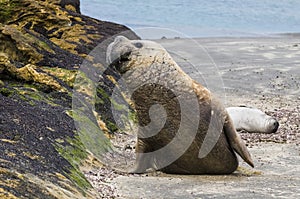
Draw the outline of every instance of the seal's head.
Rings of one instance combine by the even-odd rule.
[[[279,126],[279,125],[278,121],[274,118],[268,115],[262,111],[258,109],[254,108],[249,108],[249,113],[245,112],[244,113],[245,115],[249,114],[248,119],[249,122],[247,131],[250,132],[257,132],[269,134],[270,133],[275,133],[277,130]]]
[[[274,118],[270,116],[267,115],[267,116],[264,122],[266,123],[262,126],[265,128],[263,128],[265,133],[275,133],[277,130],[279,126],[279,125],[278,121]]]
[[[117,36],[112,43],[108,46],[106,56],[107,63],[115,65],[120,73],[124,73],[129,70],[131,66],[137,67],[140,61],[144,66],[146,62],[150,63],[164,59],[167,57],[170,57],[166,50],[158,43],[146,40],[130,40],[123,36]]]

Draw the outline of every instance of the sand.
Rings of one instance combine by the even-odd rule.
[[[246,141],[255,163],[255,169],[251,169],[241,161],[241,165],[248,171],[237,172],[231,175],[217,176],[191,176],[167,175],[159,173],[143,175],[124,175],[114,174],[104,179],[98,181],[108,183],[109,193],[114,192],[114,197],[121,198],[254,198],[300,198],[300,129],[299,125],[300,117],[300,35],[279,35],[272,37],[235,38],[217,38],[183,39],[169,39],[155,40],[164,46],[188,75],[205,85],[222,100],[225,106],[235,106],[244,105],[258,108],[277,118],[280,124],[277,134],[252,134],[241,132],[242,137]],[[93,183],[100,192],[99,184],[94,179]],[[93,176],[101,176],[101,172],[94,171]]]

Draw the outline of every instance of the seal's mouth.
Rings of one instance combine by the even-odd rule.
[[[115,67],[120,73],[125,73],[126,71],[123,67],[124,65],[125,67],[130,60],[130,57],[132,53],[132,48],[129,41],[126,37],[120,36],[119,36],[114,39],[114,40],[107,48],[106,56],[106,60],[107,64],[111,67]]]
[[[110,67],[115,67],[117,71],[118,70],[120,73],[124,73],[127,71],[123,68],[124,64],[125,66],[127,62],[130,61],[130,58],[129,58],[131,54],[131,52],[126,52],[115,59],[110,63],[109,64]]]
[[[267,133],[271,133],[269,134],[276,133],[277,129],[278,131],[279,125],[279,124],[277,120],[273,118],[271,118],[268,122],[268,124],[267,124],[269,127],[266,132]]]

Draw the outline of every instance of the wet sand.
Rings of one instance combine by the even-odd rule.
[[[250,150],[255,161],[256,168],[254,173],[249,175],[241,174],[237,172],[230,175],[171,175],[159,174],[156,176],[148,176],[144,175],[127,177],[121,176],[115,179],[117,193],[119,194],[120,198],[166,199],[173,198],[185,198],[190,199],[197,198],[243,198],[247,199],[254,198],[300,198],[300,193],[299,189],[300,183],[300,161],[299,148],[292,144],[280,144],[264,143],[255,147]],[[242,164],[245,168],[247,167]]]

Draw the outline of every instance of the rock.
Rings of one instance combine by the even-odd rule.
[[[9,0],[0,1],[0,151],[0,198],[101,198],[86,179],[82,172],[90,167],[96,167],[101,165],[85,147],[79,138],[79,131],[75,126],[74,122],[77,118],[72,112],[72,91],[76,74],[80,65],[85,58],[94,59],[87,55],[101,42],[110,36],[129,30],[124,26],[94,19],[80,14],[80,0],[49,0],[41,1],[25,0],[21,1]],[[102,130],[111,135],[116,129],[112,115],[108,110],[111,106],[109,97],[115,84],[112,77],[117,77],[119,73],[111,70],[101,78],[102,84],[97,88],[99,101],[95,111],[99,115],[97,121]],[[131,37],[137,39],[136,35],[132,32]],[[95,62],[91,64],[102,65]]]
[[[80,14],[80,1],[78,0],[60,0],[59,4],[62,5],[60,6],[69,10],[74,11]]]

